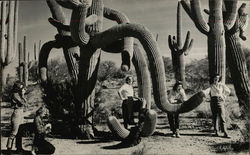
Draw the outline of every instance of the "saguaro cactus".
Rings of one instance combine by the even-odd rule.
[[[240,38],[244,40],[246,39],[242,32],[243,32],[247,25],[248,16],[245,9],[246,9],[244,4],[240,7],[237,15],[237,0],[230,1],[224,0],[224,7],[220,7],[221,12],[223,12],[223,24],[225,28],[224,32],[225,31],[226,50],[227,59],[229,66],[233,81],[237,96],[241,107],[246,110],[249,108],[250,97],[249,86],[249,78],[247,74],[246,63],[246,62],[242,53],[242,50],[240,42]],[[181,0],[182,4],[186,11],[190,17],[195,23],[194,12],[193,8],[190,7],[190,5],[187,0]],[[214,11],[210,9],[206,11],[209,15],[213,17],[213,14],[210,14]],[[208,44],[208,47],[212,46],[212,44]],[[196,24],[198,29],[200,29],[197,24]],[[215,61],[218,61],[217,57]],[[213,22],[213,19],[210,21]],[[213,56],[210,57],[213,58]],[[223,8],[224,10],[221,9]]]
[[[231,29],[227,30],[225,34],[226,42],[226,49],[227,59],[229,66],[229,67],[231,74],[232,79],[238,100],[240,106],[243,113],[244,114],[245,114],[249,111],[250,95],[250,86],[248,74],[245,57],[244,58],[242,47],[239,39],[246,40],[246,38],[244,35],[244,31],[247,26],[248,22],[248,15],[246,12],[246,5],[244,2],[238,10],[238,14],[235,23],[233,23],[234,25]],[[230,2],[229,2],[224,1],[227,8]],[[225,11],[225,15],[229,14],[231,12]]]
[[[79,71],[77,87],[76,102],[76,106],[78,118],[80,118],[78,123],[84,122],[82,123],[88,122],[85,118],[88,110],[92,101],[91,97],[94,91],[94,89],[100,57],[100,49],[103,49],[127,37],[135,37],[140,41],[146,53],[149,60],[149,65],[153,88],[155,102],[160,109],[167,112],[186,112],[193,109],[202,102],[204,94],[202,92],[197,94],[191,98],[191,102],[185,102],[179,106],[168,103],[165,85],[165,72],[162,58],[159,52],[157,44],[149,30],[143,26],[138,24],[119,24],[107,30],[102,32],[99,26],[102,13],[97,11],[101,11],[103,6],[97,4],[102,4],[101,0],[94,0],[92,6],[88,9],[88,3],[84,1],[79,2],[79,4],[73,3],[76,1],[69,0],[64,1],[57,1],[64,7],[72,9],[72,19],[81,22],[79,23],[75,23],[71,22],[70,27],[59,22],[50,22],[59,29],[67,30],[71,30],[71,34],[72,40],[69,39],[68,43],[79,46],[80,48]],[[55,41],[51,41],[46,44],[45,52],[43,56],[43,47],[38,61],[42,63],[40,70],[46,69],[48,52],[49,50],[57,45]],[[91,13],[87,15],[87,9],[91,11],[91,7],[96,11],[97,19],[97,23],[93,22],[88,25],[89,19],[93,17]],[[46,81],[47,75],[47,71],[40,75]],[[91,29],[90,33],[87,29]]]
[[[191,0],[191,7],[189,1],[190,0],[182,0],[181,2],[184,8],[188,14],[195,24],[198,30],[202,33],[206,35],[207,35],[208,47],[209,70],[210,79],[216,73],[220,74],[222,77],[222,82],[225,82],[225,36],[224,38],[225,32],[223,22],[222,8],[223,0],[209,0],[209,9],[212,11],[210,12],[208,24],[204,19],[201,10],[200,1],[198,0]],[[227,24],[230,25],[230,22]]]
[[[183,86],[186,87],[185,72],[185,62],[184,55],[187,55],[191,48],[192,48],[193,40],[192,38],[190,41],[190,33],[188,30],[185,42],[183,48],[182,45],[182,16],[181,11],[182,11],[180,2],[178,2],[177,11],[177,41],[175,37],[176,36],[172,37],[169,34],[168,41],[171,52],[172,58],[172,62],[175,75],[175,80],[177,81],[181,81],[183,82]]]
[[[3,90],[5,84],[6,84],[7,71],[7,67],[13,60],[15,56],[16,49],[17,35],[18,16],[18,12],[19,2],[16,0],[14,1],[11,0],[7,1],[1,1],[1,38],[0,49],[1,53],[0,57],[1,71],[1,86]]]

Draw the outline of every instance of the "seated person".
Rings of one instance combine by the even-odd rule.
[[[181,82],[176,82],[173,88],[170,92],[168,96],[168,99],[171,104],[178,104],[182,103],[187,100],[187,98]],[[178,138],[180,137],[179,128],[179,114],[177,113],[171,114],[173,113],[167,113],[168,119],[170,126],[170,130],[172,131],[173,135],[173,137],[177,137]]]
[[[48,111],[45,107],[41,107],[36,111],[36,115],[34,121],[34,125],[35,129],[34,134],[35,132],[34,143],[34,148],[32,151],[32,152],[35,151],[35,153],[40,154],[52,154],[55,152],[55,148],[52,144],[45,140],[45,135],[50,132],[51,132],[51,124],[49,123],[46,124],[45,121],[45,116],[48,115]]]
[[[134,93],[132,83],[133,85],[133,80],[132,76],[128,76],[125,80],[126,82],[118,91],[118,93],[121,99],[123,100],[122,105],[122,110],[124,122],[124,126],[127,130],[128,126],[128,124],[132,125],[136,123],[134,121],[134,117],[133,113],[135,112],[139,112],[141,108],[145,107],[145,103],[143,100],[136,97],[134,97]]]

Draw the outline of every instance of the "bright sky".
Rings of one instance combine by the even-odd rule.
[[[159,34],[158,40],[158,44],[160,48],[161,54],[165,56],[170,56],[170,51],[168,45],[168,35],[176,35],[176,16],[177,0],[104,0],[105,7],[110,7],[125,13],[128,17],[132,23],[138,23],[142,24],[148,28],[154,35]],[[39,40],[42,40],[43,43],[50,40],[53,40],[56,33],[57,32],[55,28],[49,24],[47,19],[52,16],[45,0],[37,0],[33,1],[27,0],[20,1],[19,24],[18,35],[19,41],[23,41],[23,36],[26,35],[27,37],[28,50],[31,52],[31,57],[33,57],[33,46],[35,41],[38,45]],[[200,33],[196,28],[193,23],[186,14],[184,10],[182,11],[183,31],[183,43],[185,38],[187,31],[191,31],[191,36],[194,40],[193,48],[191,49],[190,53],[186,58],[187,62],[193,59],[199,59],[204,58],[207,54],[206,36]],[[118,54],[115,55],[111,54],[103,54],[103,60],[116,60],[116,63],[120,64],[119,60],[120,55]],[[50,57],[54,58],[58,58],[63,59],[61,50],[56,50],[51,53]],[[106,20],[104,22],[104,29],[106,29],[117,23]],[[207,0],[202,0],[203,8],[207,7]],[[68,18],[70,17],[70,10],[65,10]],[[244,42],[245,46],[250,44],[250,39]],[[248,27],[247,34],[250,37],[250,30]],[[16,65],[15,62],[12,66]],[[250,4],[249,1],[246,3]]]

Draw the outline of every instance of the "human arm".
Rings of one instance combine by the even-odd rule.
[[[26,101],[26,100],[22,95],[21,97],[19,93],[14,93],[12,97],[12,102],[18,105],[19,106],[27,106]]]

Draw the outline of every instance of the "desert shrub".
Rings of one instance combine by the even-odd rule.
[[[195,92],[200,91],[198,90],[204,89],[209,87],[209,81],[208,64],[208,59],[206,58],[204,59],[198,60],[194,60],[190,63],[186,65],[186,79],[188,86],[188,88],[194,91]]]
[[[3,89],[3,92],[1,93],[2,97],[2,101],[10,102],[10,96],[12,89],[13,86],[16,81],[17,81],[19,80],[15,77],[12,77],[8,75],[6,82],[6,84]]]
[[[71,78],[69,74],[66,62],[63,62],[59,60],[53,59],[52,60],[48,62],[48,79],[51,79],[53,81],[68,81],[66,80],[70,81]]]
[[[163,60],[165,71],[165,76],[167,81],[171,81],[169,80],[174,79],[174,74],[173,70],[172,61],[169,57],[164,57],[163,55]]]
[[[39,74],[38,67],[38,63],[34,63],[34,65],[32,65],[29,69],[29,80],[34,81],[38,81],[39,80],[39,76],[38,72]],[[18,71],[19,73],[19,70]]]
[[[102,82],[109,79],[113,77],[113,76],[117,70],[117,67],[116,67],[114,62],[112,61],[103,61],[105,62],[101,62],[99,67],[98,74],[98,81],[101,82]]]

